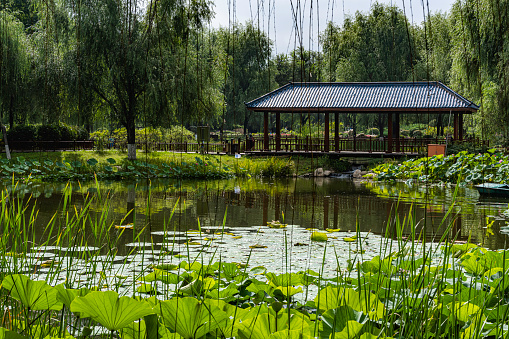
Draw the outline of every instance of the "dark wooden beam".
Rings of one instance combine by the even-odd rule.
[[[278,111],[276,114],[276,151],[280,151],[281,149],[281,132],[280,134],[281,127],[280,118],[280,114]]]
[[[329,136],[330,132],[329,121],[330,119],[329,114],[327,111],[325,114],[325,126],[324,145],[324,152],[329,152],[330,150],[329,144],[330,144]]]
[[[464,117],[464,113],[462,112],[463,113],[459,113],[459,140],[463,140],[464,138],[463,132],[464,130],[464,123],[463,119]]]
[[[335,150],[335,151],[339,153],[340,152],[339,143],[339,112],[334,112],[334,119],[335,123],[334,130]]]
[[[268,112],[264,112],[264,150],[267,151],[269,150],[269,143],[268,126],[268,122],[269,114]]]
[[[400,147],[400,114],[398,113],[394,113],[395,117],[394,125],[394,129],[393,131],[395,139],[396,145],[396,151],[398,154],[401,150]]]
[[[454,129],[453,136],[454,140],[458,140],[459,138],[459,115],[456,111],[454,114]]]
[[[393,143],[393,113],[388,113],[388,138],[387,149],[387,153],[392,153]]]

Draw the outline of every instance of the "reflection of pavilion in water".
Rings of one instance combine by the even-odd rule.
[[[344,231],[355,231],[357,224],[361,232],[370,232],[395,236],[397,224],[396,219],[399,218],[401,224],[406,223],[403,233],[406,237],[412,233],[410,226],[416,226],[416,234],[424,233],[427,239],[440,239],[445,229],[452,223],[448,237],[464,240],[468,236],[468,232],[462,232],[462,217],[459,213],[446,216],[448,206],[442,205],[431,205],[423,206],[381,198],[374,195],[342,192],[322,194],[309,192],[285,193],[269,193],[261,191],[256,191],[235,193],[234,191],[208,192],[200,196],[194,196],[196,200],[197,215],[202,219],[211,213],[212,207],[222,203],[227,206],[228,213],[227,220],[244,220],[245,226],[254,226],[265,225],[274,219],[289,224],[298,225],[306,228],[331,229],[340,229]]]

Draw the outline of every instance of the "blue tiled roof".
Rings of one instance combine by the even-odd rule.
[[[477,105],[458,94],[440,82],[385,82],[383,83],[290,83],[278,89],[252,101],[246,103],[246,107],[251,110],[258,111],[283,110],[290,112],[300,110],[306,110],[335,109],[344,111],[349,109],[363,111],[388,110],[392,109],[399,110],[459,110],[472,111],[480,109]]]

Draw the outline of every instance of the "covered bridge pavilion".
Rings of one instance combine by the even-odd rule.
[[[263,148],[259,151],[270,151],[271,148],[277,152],[281,151],[281,128],[280,113],[325,113],[324,139],[320,152],[337,152],[344,151],[343,142],[339,134],[339,113],[382,113],[387,114],[388,128],[388,135],[378,147],[373,148],[370,143],[369,150],[385,153],[402,152],[409,152],[399,137],[399,118],[401,114],[442,114],[454,116],[454,140],[463,140],[463,114],[470,114],[480,109],[477,105],[458,94],[440,82],[394,82],[372,83],[290,83],[247,103],[246,108],[251,111],[264,113],[264,129]],[[275,147],[270,147],[269,136],[269,114],[275,114]],[[330,140],[329,123],[331,112],[335,118],[334,143]],[[424,146],[432,141],[421,139],[419,146]],[[418,140],[412,139],[415,144]],[[302,146],[298,150],[304,150]],[[288,152],[288,145],[285,145]],[[355,144],[355,136],[353,142]]]

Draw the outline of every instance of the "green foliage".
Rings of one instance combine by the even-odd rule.
[[[288,159],[284,159],[275,157],[271,157],[266,160],[262,169],[261,170],[262,176],[271,177],[287,177],[292,175],[294,168],[294,164],[292,160]]]
[[[116,292],[112,291],[107,291],[103,292],[92,292],[83,297],[78,297],[71,303],[70,308],[71,312],[79,313],[81,318],[91,318],[110,330],[118,330],[127,326],[135,320],[154,313],[148,303],[144,303],[125,296],[120,298]]]
[[[378,180],[413,179],[421,181],[430,181],[434,182],[438,181],[456,183],[461,185],[472,184],[476,184],[484,182],[509,183],[509,159],[504,155],[489,149],[487,153],[483,153],[475,154],[464,151],[443,157],[442,155],[405,161],[399,164],[389,163],[381,164],[372,170],[378,175]]]
[[[60,126],[56,125],[39,125],[37,129],[37,139],[41,141],[60,141],[62,136]]]
[[[62,309],[62,303],[57,301],[57,289],[48,285],[43,281],[33,281],[26,276],[21,274],[13,274],[15,275],[10,275],[4,278],[2,282],[2,288],[8,290],[11,296],[21,302],[24,306],[33,310],[58,310]]]
[[[36,126],[32,125],[17,125],[12,128],[8,130],[7,135],[9,141],[33,141],[37,140],[37,130]]]

